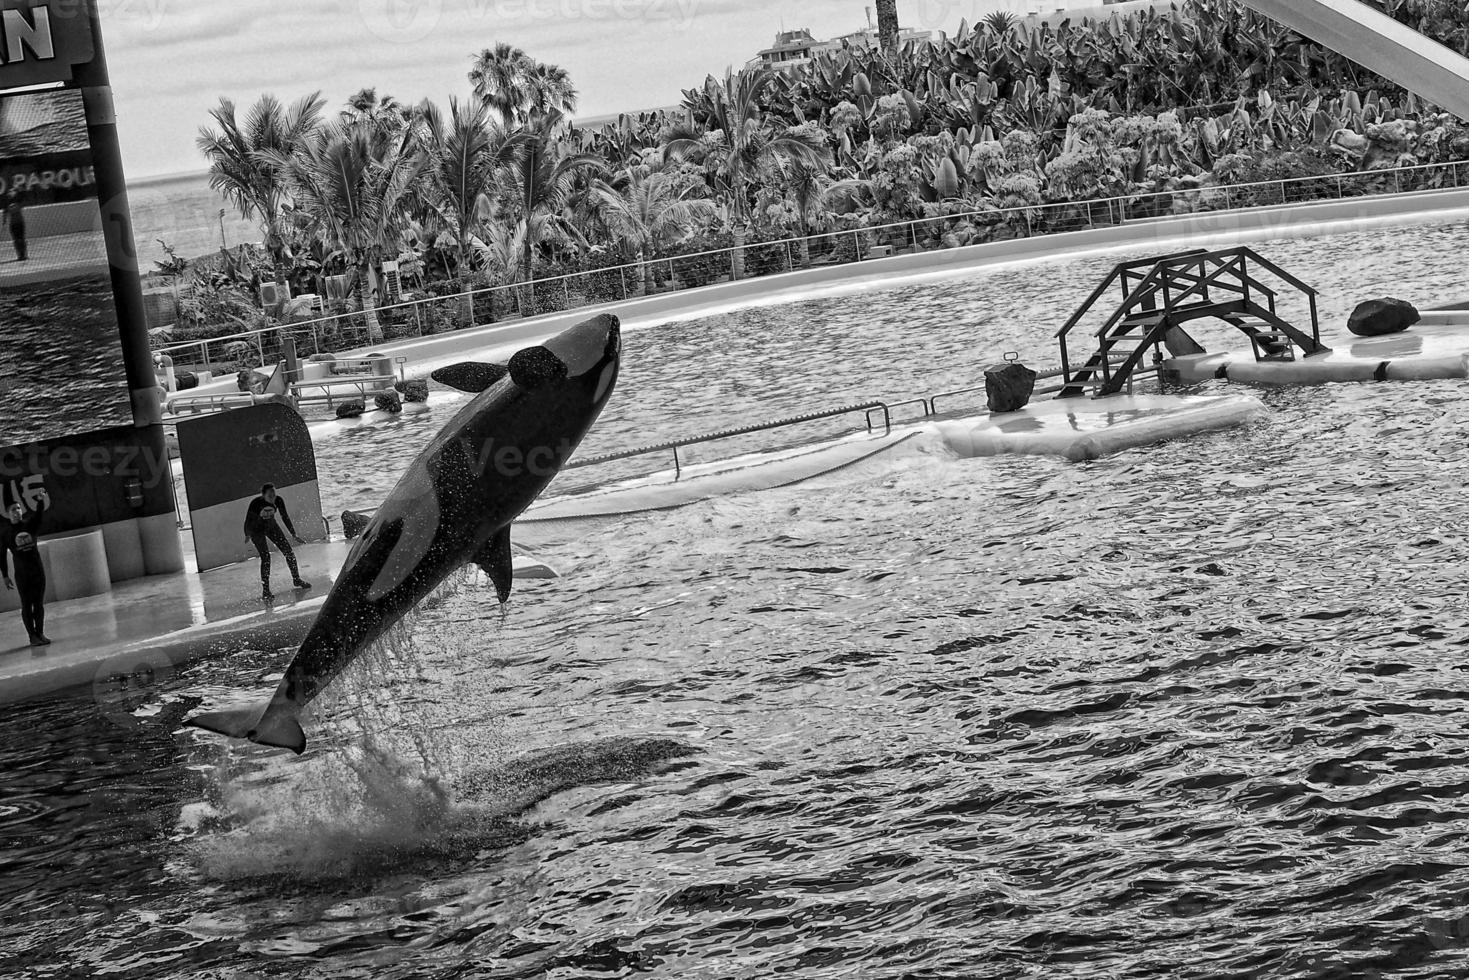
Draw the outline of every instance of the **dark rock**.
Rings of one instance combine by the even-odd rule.
[[[993,414],[1018,411],[1026,406],[1034,390],[1037,373],[1019,363],[1007,363],[989,367],[984,373],[988,407]]]
[[[389,390],[377,393],[373,398],[377,409],[391,413],[400,413],[402,409],[402,400],[396,391]]]
[[[269,383],[269,377],[252,370],[242,370],[237,373],[237,389],[245,393],[264,394]]]
[[[1411,303],[1395,298],[1385,297],[1360,303],[1354,310],[1349,318],[1348,329],[1352,334],[1360,336],[1381,336],[1403,331],[1421,320],[1419,312]]]
[[[427,380],[404,380],[396,382],[394,387],[402,396],[404,401],[423,403],[427,401],[429,396],[429,386]]]
[[[341,519],[343,531],[348,540],[358,538],[371,520],[368,516],[348,510],[342,512]]]
[[[363,401],[359,400],[353,400],[338,405],[336,409],[336,417],[340,419],[349,418],[356,418],[361,416],[365,410],[365,405]]]

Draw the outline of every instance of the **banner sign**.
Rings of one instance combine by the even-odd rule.
[[[84,200],[97,195],[96,182],[90,151],[80,150],[24,159],[0,159],[0,200],[16,199],[25,200],[33,205]]]
[[[71,81],[74,66],[90,63],[94,56],[94,47],[86,0],[0,0],[0,90]]]
[[[19,502],[31,510],[43,495],[49,499],[48,533],[60,533],[143,517],[171,514],[173,510],[171,466],[166,454],[158,452],[144,431],[130,425],[0,449],[0,508]]]
[[[132,401],[128,387],[101,210],[81,92],[57,89],[0,97],[0,407],[0,448],[133,421]]]

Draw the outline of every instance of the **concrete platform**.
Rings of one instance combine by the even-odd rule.
[[[1410,381],[1469,378],[1469,315],[1464,310],[1423,313],[1424,320],[1403,332],[1379,337],[1357,337],[1344,331],[1321,339],[1332,351],[1292,361],[1256,361],[1251,350],[1244,349],[1175,358],[1163,362],[1162,370],[1175,372],[1181,382],[1194,383],[1218,378],[1247,383],[1282,384],[1315,384],[1337,382]]]
[[[295,546],[302,576],[315,587],[306,593],[290,589],[284,562],[276,555],[271,572],[277,598],[268,604],[261,600],[258,562],[251,560],[197,574],[183,573],[116,583],[110,592],[93,597],[47,604],[46,631],[53,645],[30,648],[18,612],[0,614],[0,703],[16,701],[70,688],[117,685],[118,678],[159,676],[189,661],[250,648],[277,648],[297,645],[310,627],[352,545],[342,540]],[[546,564],[523,553],[514,557],[516,581],[554,577],[556,573]]]

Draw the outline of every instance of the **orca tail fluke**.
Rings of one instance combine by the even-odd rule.
[[[290,749],[299,756],[305,749],[305,735],[297,719],[289,713],[269,711],[270,704],[252,704],[199,713],[185,720],[184,724],[233,738],[248,740],[259,744]]]
[[[277,713],[264,716],[255,729],[248,732],[246,737],[258,744],[289,749],[299,756],[304,752],[306,741],[303,729],[295,716],[283,713]]]

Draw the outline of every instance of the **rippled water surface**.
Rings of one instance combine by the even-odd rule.
[[[937,444],[798,488],[719,500],[664,514],[520,534],[565,577],[521,586],[504,614],[478,575],[441,594],[324,704],[300,761],[177,728],[199,699],[271,680],[286,654],[254,651],[193,667],[137,694],[81,695],[15,706],[0,723],[6,975],[170,977],[1457,977],[1469,972],[1469,831],[1464,513],[1469,466],[1461,381],[1258,390],[1270,412],[1247,427],[1079,464],[1032,458],[957,461]],[[1007,348],[1046,364],[1056,315],[1088,290],[1115,257],[1000,272],[630,333],[623,382],[586,452],[812,407],[961,386]],[[1340,323],[1356,300],[1385,291],[1427,303],[1459,297],[1465,229],[1447,225],[1260,246],[1322,288],[1327,323]],[[375,502],[397,476],[386,464],[435,429],[432,419],[323,442],[329,508]]]

